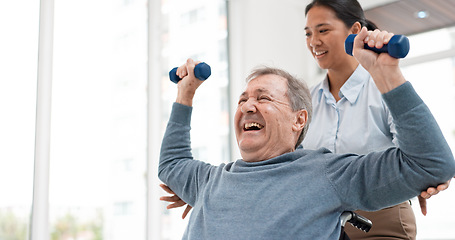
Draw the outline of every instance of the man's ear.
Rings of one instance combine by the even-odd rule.
[[[351,34],[357,34],[361,31],[362,27],[360,23],[361,22],[356,22],[351,26],[350,30],[349,28]]]
[[[308,117],[308,113],[306,110],[302,109],[297,112],[294,124],[292,129],[297,132],[299,132],[305,127]]]

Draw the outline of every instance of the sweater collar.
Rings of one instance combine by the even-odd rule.
[[[247,162],[240,159],[236,161],[229,167],[228,166],[228,171],[233,172],[248,172],[266,170],[274,169],[292,162],[302,156],[302,154],[297,152],[304,151],[303,148],[298,148],[296,151],[283,154],[274,158],[262,161],[256,162]]]

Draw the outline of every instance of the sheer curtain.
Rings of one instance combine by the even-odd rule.
[[[30,0],[19,0],[15,1],[0,1],[0,28],[2,32],[0,40],[0,171],[0,239],[24,239],[28,237],[33,190],[34,143],[35,137],[36,81],[37,69],[36,64],[38,49],[38,32],[39,2]]]
[[[168,211],[158,199],[164,192],[148,195],[149,188],[158,186],[159,181],[149,182],[150,162],[158,162],[147,154],[161,142],[150,142],[150,135],[161,137],[162,127],[167,120],[176,86],[168,80],[168,70],[179,65],[189,57],[206,62],[212,66],[212,76],[196,101],[201,109],[211,109],[215,118],[207,122],[200,113],[194,116],[200,119],[194,127],[202,132],[217,131],[215,135],[199,135],[194,139],[196,157],[218,164],[229,160],[229,126],[226,1],[208,1],[114,0],[79,1],[53,0],[53,42],[51,131],[48,185],[49,189],[49,202],[41,210],[49,216],[48,223],[41,221],[40,227],[46,228],[50,239],[154,239],[157,234],[161,240],[180,238],[185,225],[178,215],[179,211]],[[0,112],[0,193],[0,239],[29,239],[30,220],[33,192],[43,191],[40,187],[33,189],[38,43],[40,5],[37,1],[21,0],[0,3],[0,26],[4,33],[0,41]],[[157,216],[163,229],[157,233],[148,232],[148,220]],[[156,25],[150,25],[150,6],[159,6]],[[162,111],[156,112],[148,107],[150,99],[158,99]],[[159,121],[159,131],[150,133],[148,121]],[[147,96],[155,86],[160,86],[158,98],[151,98]],[[152,52],[150,42],[159,42],[162,47]],[[149,78],[155,64],[159,65],[158,73]],[[160,210],[148,211],[147,205],[158,205]],[[150,39],[149,30],[152,26],[158,34]],[[181,37],[182,31],[192,36],[191,41]]]

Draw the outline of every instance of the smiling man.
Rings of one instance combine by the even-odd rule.
[[[302,141],[308,125],[311,114],[311,102],[309,91],[305,84],[282,70],[270,68],[263,68],[255,71],[247,78],[248,86],[246,90],[240,96],[234,122],[236,125],[235,131],[238,144],[244,161],[249,162],[257,162],[276,157],[285,153],[294,151]]]
[[[191,151],[190,134],[192,103],[196,90],[203,82],[194,77],[193,71],[196,63],[190,59],[176,71],[183,78],[178,84],[178,92],[162,144],[159,168],[159,177],[166,184],[184,201],[194,207],[183,239],[338,239],[341,228],[339,218],[343,211],[360,209],[371,211],[397,204],[420,194],[423,189],[445,182],[455,175],[455,163],[451,151],[431,113],[409,83],[404,79],[398,66],[398,61],[383,53],[379,55],[363,48],[364,43],[374,39],[380,45],[385,38],[383,34],[371,33],[363,29],[354,42],[354,56],[371,74],[394,118],[400,147],[365,155],[345,154],[334,154],[326,149],[312,150],[296,149],[304,137],[311,115],[311,104],[310,93],[305,85],[284,71],[273,68],[261,68],[253,72],[248,79],[246,89],[240,96],[234,122],[236,136],[242,159],[226,164],[215,166],[193,159]]]

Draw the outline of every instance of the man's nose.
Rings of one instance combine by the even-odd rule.
[[[248,99],[247,101],[242,104],[241,109],[242,113],[255,113],[257,109],[256,110],[256,105],[257,101],[256,100]]]

